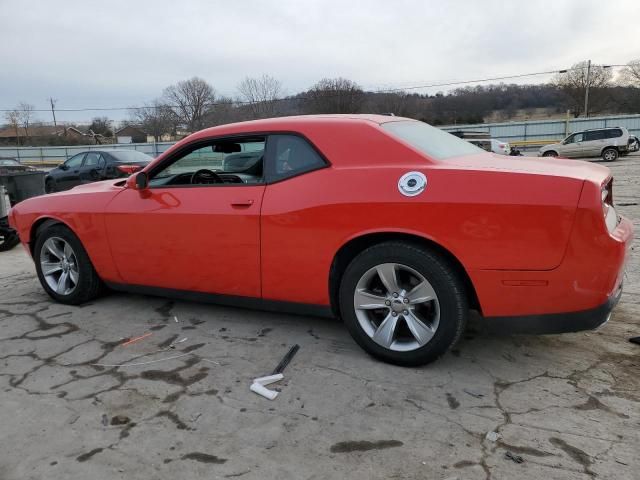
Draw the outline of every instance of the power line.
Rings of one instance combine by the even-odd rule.
[[[416,90],[420,89],[452,86],[493,81],[506,80],[529,77],[561,73],[566,73],[570,71],[583,70],[587,68],[587,66],[565,69],[551,70],[538,72],[500,76],[469,80],[425,84],[401,87],[381,89],[366,91],[365,93],[375,94],[384,93],[396,93],[411,90]],[[60,112],[112,111],[139,110],[148,109],[190,107],[196,105],[179,105],[163,104],[158,105],[119,107],[98,107],[68,108],[56,108],[55,111]],[[299,101],[309,100],[311,97],[299,96],[277,98],[264,101],[248,101],[214,102],[208,103],[207,106],[212,107],[224,105],[247,105],[268,102]],[[606,68],[628,66],[625,64],[609,64],[600,66]],[[48,112],[52,110],[48,108],[46,109],[34,109],[33,112]],[[16,110],[14,109],[0,109],[0,112],[10,112]],[[342,95],[341,92],[336,95]]]

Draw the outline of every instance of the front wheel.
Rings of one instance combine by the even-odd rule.
[[[548,151],[544,153],[543,152],[543,157],[556,157],[558,156],[557,152],[553,151]]]
[[[607,148],[602,152],[602,156],[603,160],[609,162],[614,161],[618,159],[619,153],[617,149],[613,148]]]
[[[370,247],[358,255],[348,266],[341,281],[339,298],[342,317],[353,338],[368,353],[386,362],[407,366],[418,366],[434,361],[454,345],[462,334],[468,315],[468,302],[464,286],[457,271],[446,258],[434,252],[403,242],[387,242]]]
[[[98,276],[86,252],[79,239],[65,225],[57,224],[48,228],[37,237],[34,249],[34,257],[37,274],[41,284],[49,296],[61,303],[76,305],[86,302],[98,296],[102,288],[102,282]]]

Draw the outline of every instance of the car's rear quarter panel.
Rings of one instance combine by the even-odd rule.
[[[436,242],[454,255],[470,274],[476,270],[549,270],[559,266],[565,253],[583,180],[542,175],[479,171],[440,163],[431,165],[420,155],[382,134],[353,128],[347,135],[328,135],[321,130],[308,131],[307,135],[333,163],[331,167],[267,186],[262,211],[262,240],[263,294],[264,298],[319,304],[329,304],[328,276],[335,253],[349,240],[368,233],[397,232],[412,234]],[[401,195],[396,184],[401,175],[412,170],[423,172],[429,180],[425,193],[411,198]]]

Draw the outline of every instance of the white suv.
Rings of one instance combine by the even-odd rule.
[[[569,135],[562,142],[544,146],[538,151],[538,156],[553,157],[559,156],[570,158],[601,157],[606,161],[614,161],[622,154],[626,154],[628,150],[629,133],[627,129],[623,127],[615,127],[611,128],[607,128],[587,130]]]

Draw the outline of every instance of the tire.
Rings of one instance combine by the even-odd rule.
[[[0,252],[2,252],[10,250],[20,243],[19,237],[17,233],[8,229],[0,228]]]
[[[45,191],[48,195],[48,193],[53,193],[55,190],[55,182],[51,178],[47,178],[45,182]]]
[[[58,302],[73,305],[82,304],[95,298],[101,293],[103,285],[94,268],[84,248],[79,240],[65,225],[55,224],[41,232],[36,239],[33,255],[36,267],[37,274],[41,284],[49,296]],[[65,282],[68,288],[53,289],[56,284],[60,287],[60,278],[64,273],[68,274]],[[54,272],[47,275],[43,270],[43,260],[49,264],[49,272]],[[55,256],[49,248],[52,241],[55,249],[59,255]],[[60,268],[55,270],[56,262]],[[64,248],[65,243],[69,249]]]
[[[617,160],[619,156],[619,151],[615,148],[605,148],[602,153],[602,157],[604,161],[611,162]]]
[[[558,156],[557,152],[553,151],[548,151],[542,154],[543,157],[556,157]]]
[[[418,366],[432,362],[449,350],[459,339],[465,327],[469,311],[468,297],[464,284],[454,266],[444,257],[437,253],[403,242],[385,242],[368,248],[355,257],[347,267],[341,280],[339,291],[339,302],[342,319],[356,342],[369,354],[386,362],[404,366]],[[397,298],[388,288],[394,281],[399,292]],[[392,282],[384,282],[383,277],[394,278]],[[360,301],[364,301],[363,308],[355,308]]]

